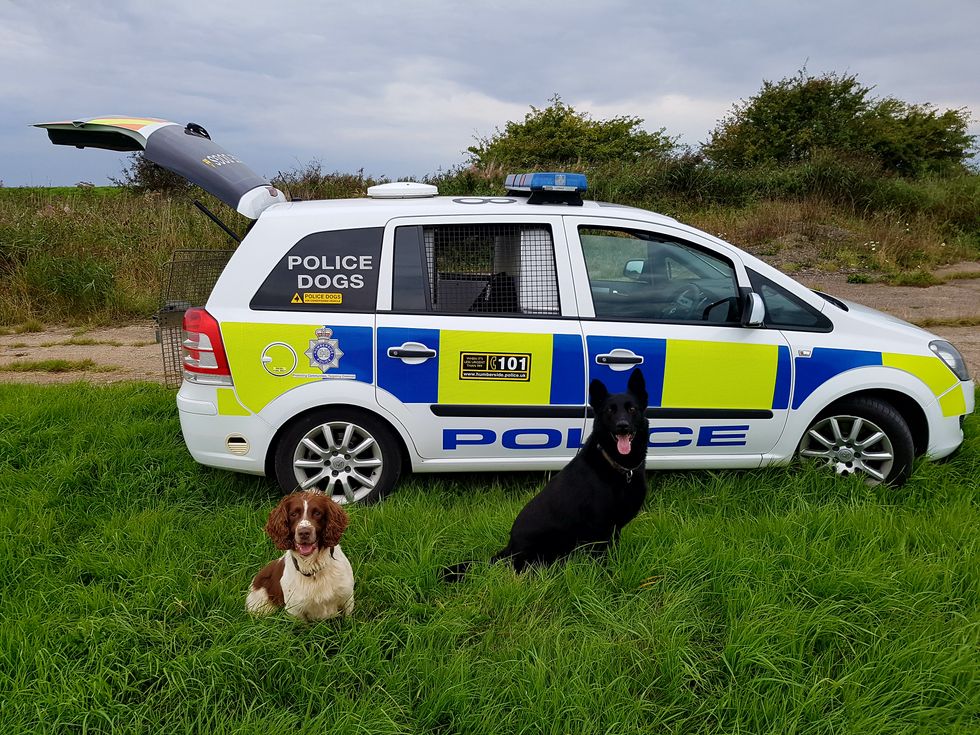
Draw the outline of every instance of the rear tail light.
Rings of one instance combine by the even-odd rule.
[[[233,385],[229,367],[218,323],[204,308],[195,307],[187,310],[183,318],[182,351],[184,380],[195,383],[217,385]]]

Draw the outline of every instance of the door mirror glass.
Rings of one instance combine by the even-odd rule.
[[[644,261],[639,259],[634,259],[627,261],[627,262],[623,270],[623,275],[628,278],[631,278],[635,280],[641,280],[644,269]]]

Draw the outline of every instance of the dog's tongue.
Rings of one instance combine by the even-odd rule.
[[[307,556],[313,553],[316,548],[315,544],[299,544],[297,549],[302,556]]]
[[[617,450],[622,455],[626,455],[630,453],[632,436],[628,434],[626,435],[617,435]]]

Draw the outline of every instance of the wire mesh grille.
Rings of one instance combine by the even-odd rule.
[[[178,388],[182,380],[182,360],[181,351],[183,314],[187,309],[205,304],[217,280],[234,250],[178,250],[162,268],[160,306],[157,319],[163,361],[165,385],[172,388]]]
[[[515,313],[537,315],[558,315],[559,303],[553,245],[550,229],[546,227],[505,224],[497,225],[476,224],[425,227],[423,232],[431,302],[434,311],[454,313],[480,312],[487,313]]]

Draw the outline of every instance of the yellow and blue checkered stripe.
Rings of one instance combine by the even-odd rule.
[[[768,411],[798,409],[823,383],[847,371],[868,366],[884,366],[908,372],[924,382],[939,401],[944,417],[965,413],[965,398],[957,376],[936,356],[817,347],[809,357],[792,358],[786,345],[592,335],[584,342],[579,334],[537,334],[384,327],[377,329],[377,370],[375,375],[371,327],[334,327],[333,333],[344,352],[339,371],[348,379],[376,384],[406,404],[582,406],[586,403],[586,386],[591,378],[601,379],[612,393],[625,390],[630,370],[616,370],[596,362],[596,356],[620,348],[640,355],[651,408]],[[220,415],[244,415],[257,412],[275,398],[294,386],[324,379],[302,366],[287,379],[272,374],[263,367],[263,353],[272,343],[292,345],[292,354],[303,356],[317,325],[224,323],[222,331],[236,387],[218,391]],[[530,356],[530,374],[525,381],[466,380],[460,376],[460,354],[480,351],[519,353]],[[386,355],[389,348],[416,341],[436,350],[438,358],[413,366]]]
[[[554,334],[502,333],[468,331],[383,327],[378,329],[378,387],[387,391],[404,403],[495,405],[583,405],[585,401],[585,377],[581,336],[574,334]],[[460,354],[464,352],[522,352],[530,356],[530,380],[519,382],[464,380],[459,377]],[[388,348],[400,346],[407,342],[417,342],[435,350],[439,358],[416,365],[406,365],[400,360],[387,357]]]
[[[601,380],[613,392],[625,391],[630,371],[614,370],[610,366],[596,364],[596,357],[617,348],[626,349],[643,358],[641,366],[647,386],[650,408],[758,410],[783,410],[788,407],[791,383],[791,366],[789,350],[785,345],[767,344],[743,344],[724,342],[603,336],[589,336],[588,341],[590,376]]]
[[[796,381],[793,393],[792,407],[796,410],[818,388],[829,379],[853,369],[869,366],[882,366],[902,370],[913,375],[922,381],[938,399],[944,416],[955,416],[963,414],[966,409],[965,398],[958,379],[940,358],[932,355],[922,355],[830,348],[814,348],[810,357],[799,357],[795,358]]]

